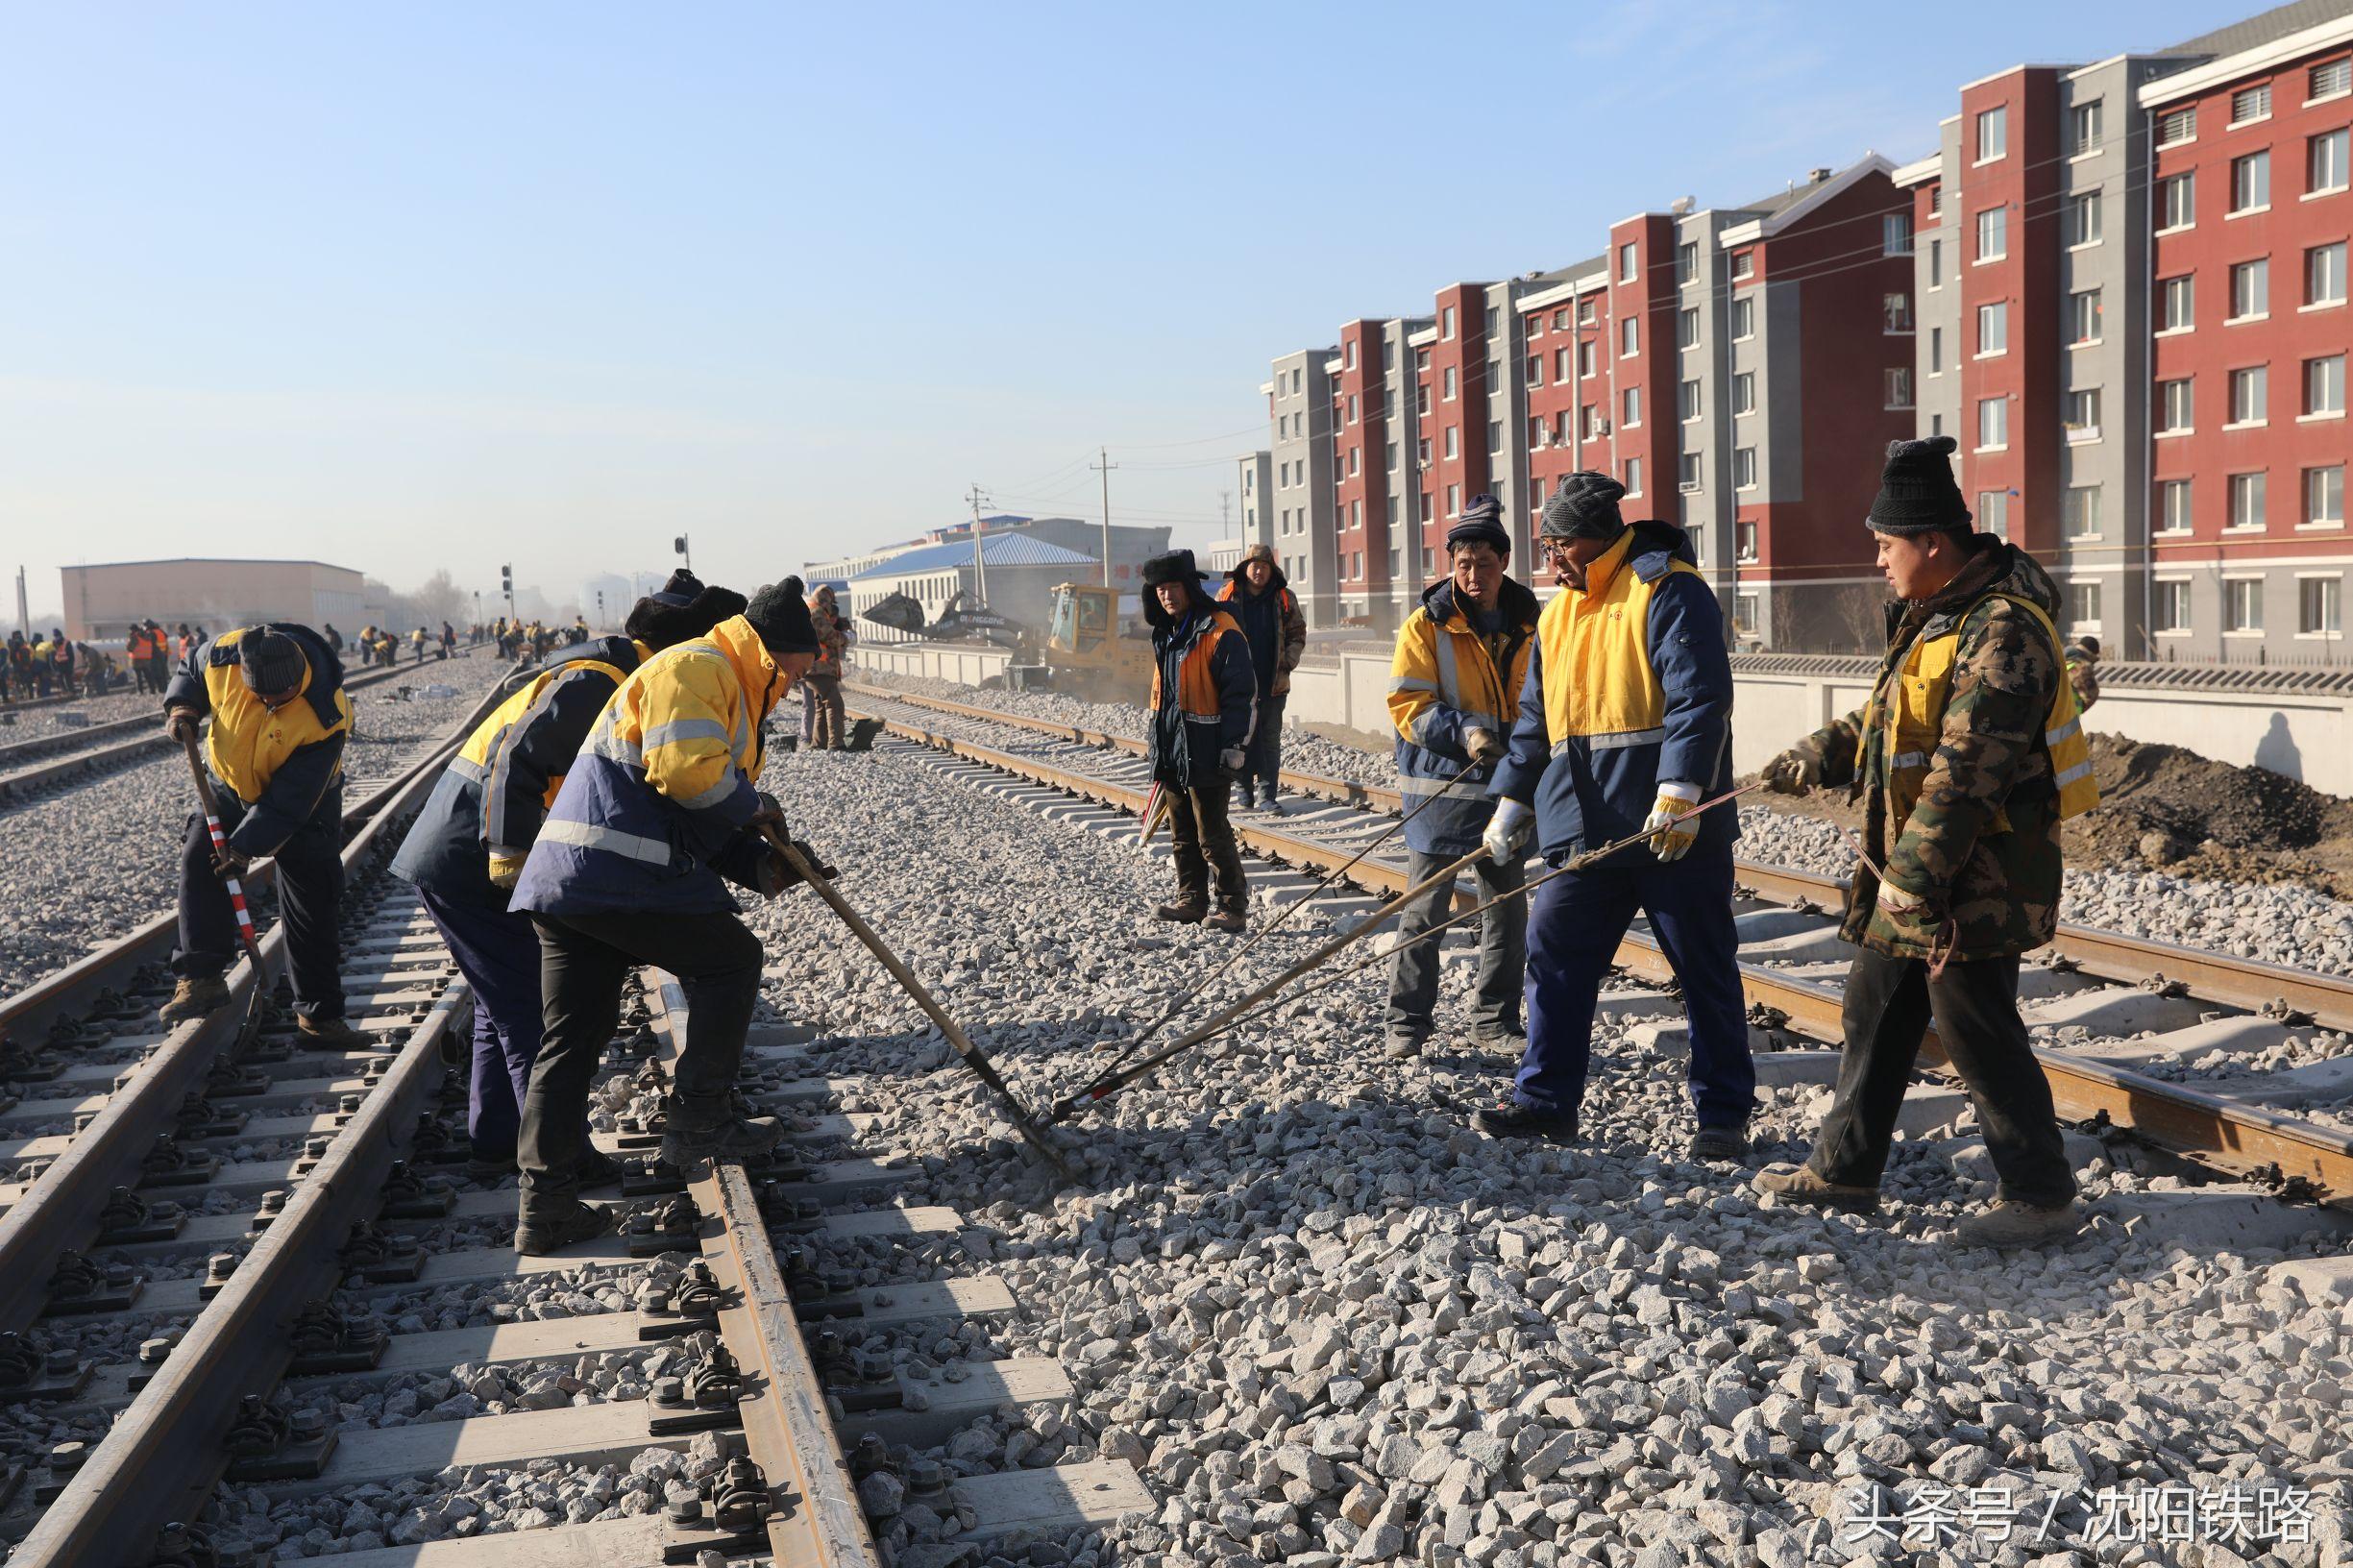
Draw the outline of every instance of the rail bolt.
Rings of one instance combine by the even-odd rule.
[[[48,1457],[48,1467],[54,1473],[68,1473],[78,1469],[87,1458],[89,1445],[80,1440],[69,1440],[53,1446]]]

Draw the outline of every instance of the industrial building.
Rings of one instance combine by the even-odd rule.
[[[363,576],[359,571],[312,561],[181,558],[63,567],[60,572],[67,637],[103,647],[119,644],[134,623],[151,619],[171,627],[184,623],[212,630],[268,621],[288,622],[317,627],[331,622],[347,636],[356,631],[363,621]]]

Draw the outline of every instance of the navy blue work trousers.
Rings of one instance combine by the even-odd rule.
[[[522,1105],[542,1041],[541,945],[529,916],[459,899],[441,897],[421,887],[420,895],[475,997],[467,1125],[472,1154],[485,1161],[505,1161],[516,1154]]]

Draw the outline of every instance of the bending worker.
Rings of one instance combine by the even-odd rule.
[[[1842,783],[1865,800],[1864,855],[1851,875],[1842,936],[1858,945],[1843,992],[1844,1048],[1834,1095],[1805,1165],[1768,1167],[1754,1185],[1792,1201],[1872,1212],[1915,1059],[1930,1020],[1971,1096],[1998,1182],[1997,1202],[1959,1225],[1961,1243],[2008,1247],[2067,1237],[2080,1227],[2075,1186],[2047,1081],[2017,1008],[2021,955],[2053,940],[2063,886],[2061,821],[2092,808],[2099,796],[2054,625],[2059,591],[2039,563],[1998,536],[1975,531],[1950,469],[1950,436],[1892,443],[1868,521],[1892,595],[1887,650],[1870,702],[1774,759],[1764,776],[1781,794]]]
[[[526,860],[511,906],[531,916],[542,946],[543,1040],[524,1102],[518,1155],[523,1186],[516,1248],[531,1255],[603,1234],[612,1215],[576,1198],[586,1103],[596,1066],[618,1026],[622,989],[635,967],[654,964],[679,977],[691,1008],[674,1069],[659,1156],[679,1167],[753,1159],[774,1147],[783,1131],[774,1117],[738,1119],[730,1102],[759,989],[764,950],[723,884],[722,875],[772,895],[788,883],[782,860],[759,836],[763,825],[783,829],[782,809],[754,787],[763,762],[762,726],[779,698],[815,659],[819,640],[800,594],[772,585],[707,634],[655,653],[621,683],[575,761]]]
[[[1540,607],[1532,590],[1507,576],[1510,540],[1493,496],[1476,497],[1445,537],[1451,576],[1430,587],[1398,634],[1386,700],[1397,736],[1395,758],[1407,817],[1403,831],[1410,854],[1408,881],[1416,886],[1451,863],[1479,849],[1497,802],[1487,792],[1494,766],[1502,758],[1533,646]],[[1471,1006],[1471,1039],[1483,1048],[1520,1053],[1527,1044],[1522,1025],[1527,920],[1522,858],[1516,850],[1476,863],[1480,902],[1495,901],[1483,914]],[[1386,1054],[1399,1060],[1419,1055],[1431,1034],[1440,977],[1438,943],[1414,940],[1452,912],[1453,881],[1431,890],[1401,913],[1386,1017]]]
[[[655,651],[703,634],[746,606],[742,596],[678,572],[657,593],[638,601],[627,616],[625,634],[556,651],[478,725],[448,767],[389,868],[413,883],[475,995],[468,1129],[475,1176],[488,1178],[514,1170],[522,1107],[542,1037],[541,943],[529,916],[508,910],[509,896],[547,811],[601,712],[621,683]],[[609,1175],[607,1162],[590,1152],[583,1134],[583,1186]]]
[[[275,857],[277,897],[284,919],[299,1033],[313,1047],[370,1048],[376,1041],[345,1021],[339,957],[341,763],[352,722],[339,662],[313,630],[295,625],[268,624],[228,631],[193,646],[165,690],[166,732],[178,744],[196,735],[203,718],[212,717],[207,748],[227,845],[216,854],[201,809],[187,818],[179,888],[179,945],[171,963],[179,984],[159,1015],[167,1024],[209,1014],[229,1000],[223,975],[239,949],[233,910],[222,877],[243,876],[254,859]]]
[[[1532,901],[1527,995],[1529,1044],[1510,1103],[1478,1115],[1487,1132],[1575,1139],[1600,986],[1637,908],[1644,913],[1682,989],[1691,1047],[1687,1076],[1700,1128],[1689,1148],[1694,1159],[1735,1160],[1746,1155],[1754,1087],[1731,911],[1736,817],[1725,810],[1684,821],[1699,802],[1730,787],[1732,689],[1723,615],[1680,528],[1652,520],[1627,525],[1618,506],[1625,486],[1597,472],[1571,473],[1543,509],[1539,535],[1562,588],[1542,612],[1514,731],[1493,785],[1499,800],[1485,842],[1498,860],[1516,853],[1534,828],[1540,854],[1551,864],[1647,828],[1654,835],[1592,868],[1547,880]]]

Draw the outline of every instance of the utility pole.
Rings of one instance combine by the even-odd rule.
[[[1226,490],[1220,490],[1221,537],[1231,537],[1230,504],[1232,492]]]
[[[32,635],[29,615],[29,607],[26,574],[25,569],[20,565],[16,576],[16,595],[19,630],[29,639]]]
[[[1102,475],[1102,518],[1103,539],[1102,561],[1103,582],[1107,588],[1113,583],[1113,546],[1108,496],[1108,473],[1119,465],[1109,464],[1107,448],[1099,448],[1099,461],[1097,465],[1090,465]]]
[[[967,498],[971,507],[973,539],[973,559],[975,575],[975,597],[983,608],[987,605],[985,564],[982,551],[981,507],[988,500],[975,481],[970,487]]]

